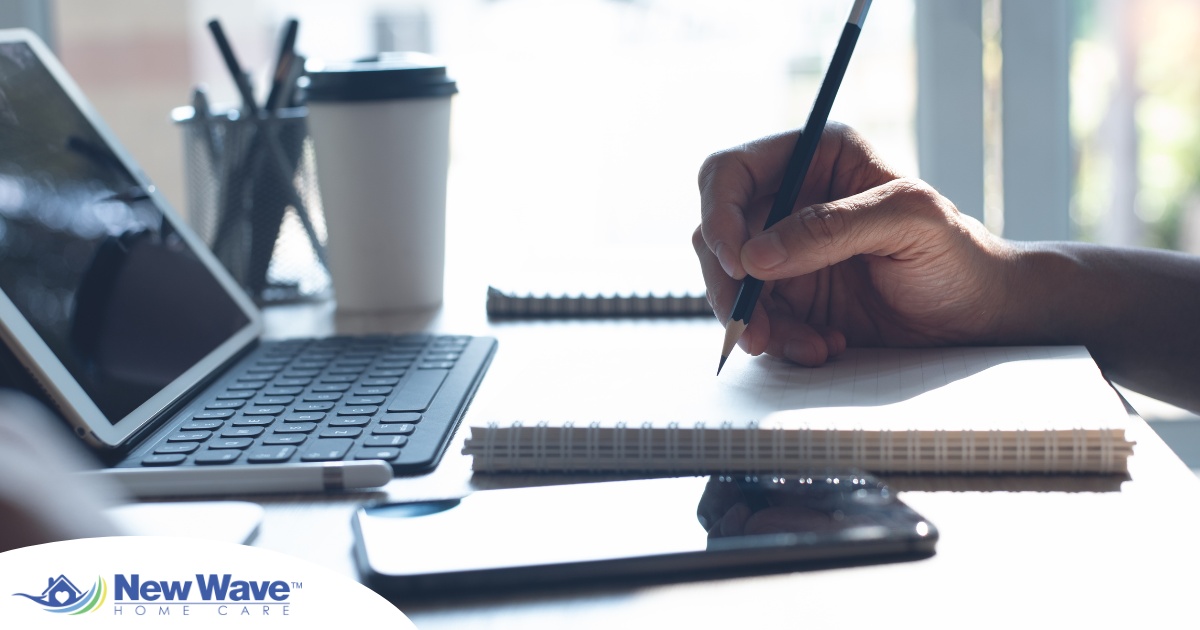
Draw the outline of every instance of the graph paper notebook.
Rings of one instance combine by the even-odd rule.
[[[855,466],[879,473],[1061,473],[1124,474],[1133,445],[1124,433],[1128,417],[1121,401],[1083,347],[998,347],[925,349],[852,349],[824,368],[803,368],[765,357],[744,360],[726,388],[715,384],[692,392],[699,399],[681,403],[683,414],[655,419],[585,418],[553,422],[530,418],[472,426],[463,452],[472,455],[475,471],[620,471],[788,473],[830,466]],[[688,419],[687,409],[728,413],[729,420]],[[736,411],[727,404],[735,400],[742,403]]]

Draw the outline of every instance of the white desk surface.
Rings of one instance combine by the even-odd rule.
[[[1200,560],[1200,482],[1143,421],[1134,418],[1131,438],[1138,443],[1130,463],[1131,479],[1116,483],[1074,478],[1046,481],[940,479],[930,485],[898,480],[901,498],[936,524],[942,534],[935,557],[917,562],[622,588],[587,589],[402,605],[419,628],[557,628],[682,627],[686,628],[865,627],[1197,627],[1200,611],[1193,605],[1195,577]],[[271,336],[423,330],[496,336],[500,347],[466,419],[512,418],[532,396],[548,396],[564,404],[620,404],[623,393],[610,387],[616,368],[625,370],[616,381],[645,380],[669,397],[673,379],[710,377],[718,358],[721,329],[715,320],[534,321],[489,323],[484,315],[484,284],[466,285],[473,289],[449,296],[439,312],[393,317],[339,317],[329,305],[273,308],[266,315]],[[267,509],[256,544],[317,562],[347,575],[356,575],[350,556],[352,509],[369,498],[416,499],[456,496],[477,488],[570,481],[567,477],[519,476],[472,478],[469,459],[459,453],[464,432],[460,431],[436,472],[392,481],[382,492],[332,496],[256,497]],[[712,347],[712,365],[678,367],[674,374],[662,374],[658,363],[645,360],[666,346],[694,343]]]

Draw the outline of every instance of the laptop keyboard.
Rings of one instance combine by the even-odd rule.
[[[350,336],[265,342],[208,389],[155,438],[120,462],[122,467],[219,466],[355,460],[385,460],[398,472],[416,472],[434,467],[440,459],[495,351],[494,338],[418,334],[398,336]]]

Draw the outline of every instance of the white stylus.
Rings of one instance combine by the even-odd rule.
[[[171,468],[113,468],[79,473],[106,479],[122,486],[132,495],[142,497],[167,496],[228,495],[263,493],[320,492],[335,490],[375,488],[387,484],[392,478],[392,469],[388,463],[378,460],[367,461],[276,464],[230,467],[210,467],[194,466]]]

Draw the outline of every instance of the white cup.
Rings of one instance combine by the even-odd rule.
[[[316,160],[318,181],[327,228],[327,260],[338,310],[359,312],[416,310],[434,307],[442,302],[445,261],[445,208],[449,147],[450,101],[457,88],[444,66],[429,56],[417,53],[391,53],[376,59],[334,64],[309,61],[307,96],[309,124]]]

